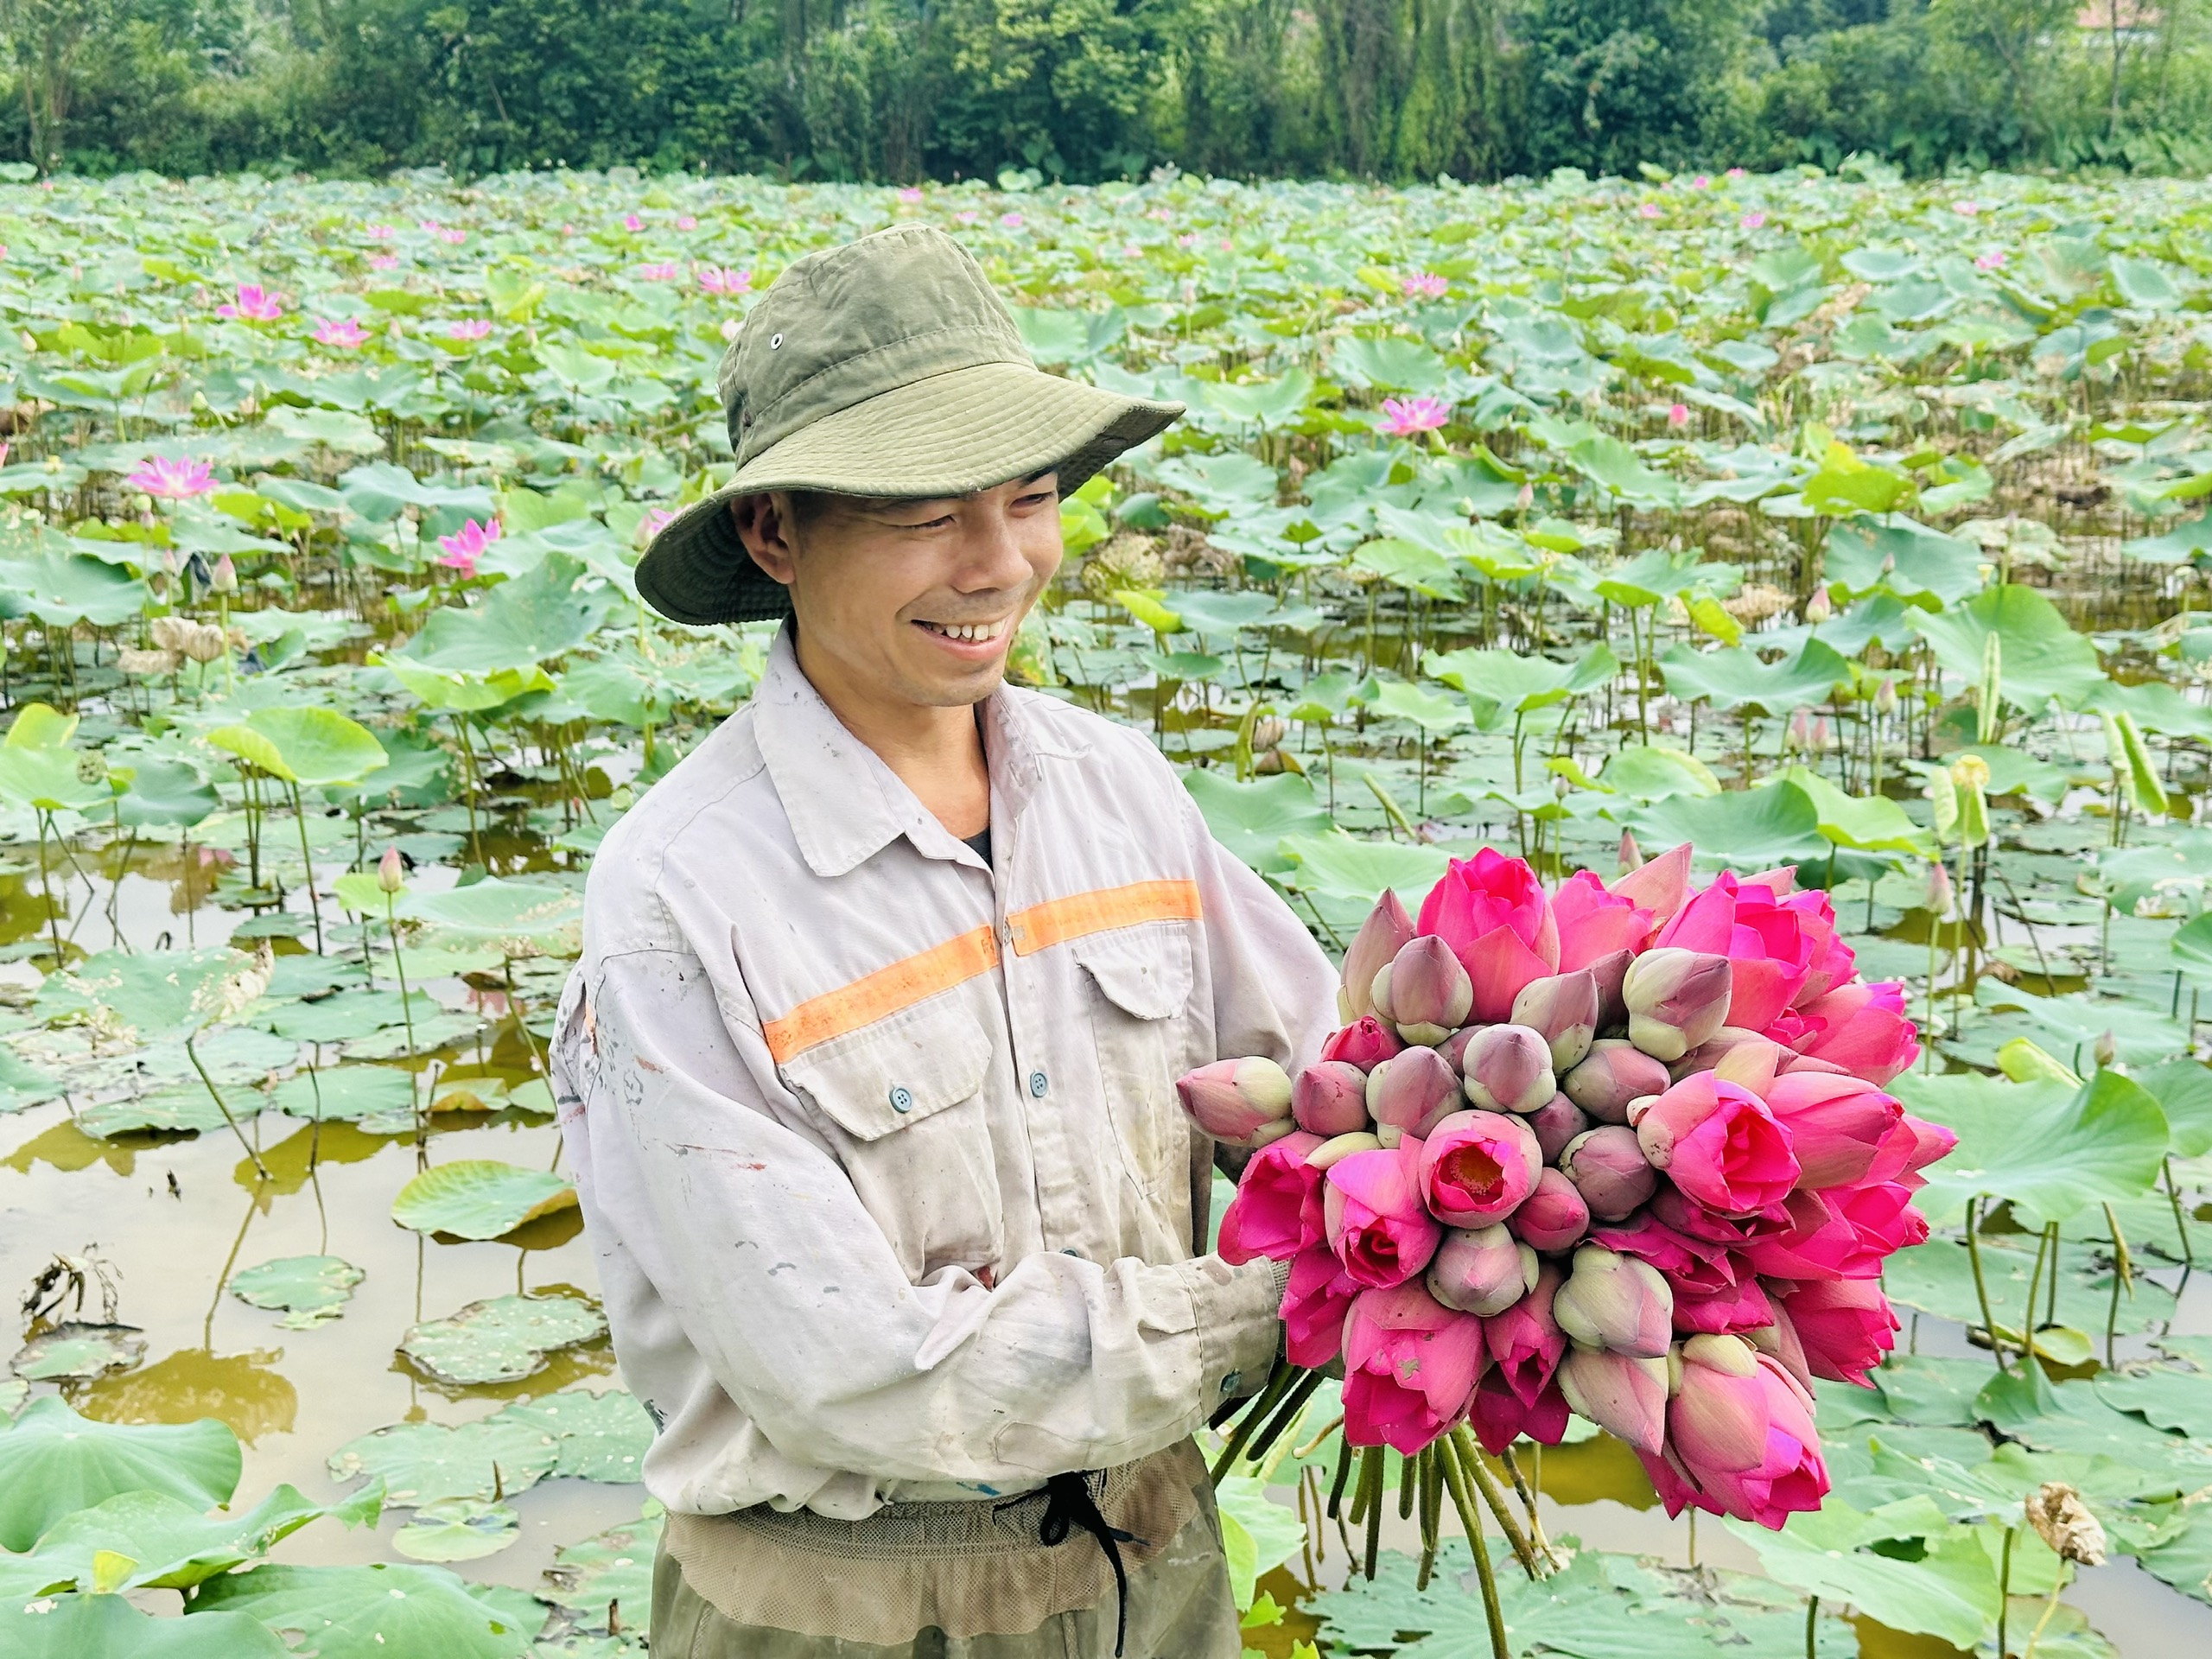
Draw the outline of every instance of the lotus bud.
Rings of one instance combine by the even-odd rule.
[[[1599,1004],[1598,1025],[1601,1027],[1618,1027],[1627,1019],[1622,993],[1626,973],[1637,953],[1626,948],[1606,953],[1586,964],[1586,971],[1591,974],[1597,988]]]
[[[1493,1224],[1481,1228],[1448,1230],[1429,1268],[1427,1282],[1431,1294],[1446,1306],[1486,1318],[1503,1312],[1535,1286],[1541,1268],[1535,1250],[1516,1241],[1503,1224]]]
[[[1406,1133],[1400,1126],[1390,1124],[1377,1124],[1373,1130],[1380,1147],[1386,1149],[1395,1149],[1402,1144]]]
[[[1293,1084],[1292,1114],[1300,1128],[1326,1137],[1358,1131],[1367,1127],[1366,1092],[1367,1077],[1357,1067],[1342,1061],[1324,1061],[1303,1069]]]
[[[1809,751],[1812,746],[1811,717],[1808,710],[1800,707],[1792,715],[1788,724],[1785,742],[1786,750],[1802,753]]]
[[[238,578],[235,564],[230,553],[223,553],[213,567],[209,586],[213,592],[222,594],[234,594],[238,589]]]
[[[1506,1024],[1481,1028],[1465,1047],[1462,1058],[1465,1092],[1469,1101],[1480,1109],[1522,1113],[1533,1112],[1549,1102],[1557,1090],[1548,1042],[1540,1033],[1521,1025]]]
[[[1624,1220],[1652,1197],[1658,1179],[1640,1146],[1635,1131],[1624,1126],[1606,1124],[1580,1135],[1562,1151],[1558,1168],[1580,1193],[1594,1219],[1609,1222]]]
[[[1898,696],[1894,678],[1885,677],[1878,683],[1873,697],[1874,710],[1878,716],[1886,718],[1895,715],[1898,707]]]
[[[1367,1078],[1364,1097],[1365,1113],[1379,1125],[1393,1128],[1425,1139],[1439,1121],[1460,1109],[1459,1084],[1449,1065],[1432,1048],[1418,1046],[1407,1049],[1376,1066]]]
[[[1630,964],[1623,984],[1624,1001],[1629,1014],[1629,1040],[1638,1048],[1662,1062],[1671,1062],[1713,1037],[1726,1020],[1732,992],[1732,966],[1727,957],[1669,947],[1646,951]]]
[[[1789,1050],[1763,1034],[1742,1027],[1723,1027],[1712,1039],[1673,1064],[1669,1070],[1675,1082],[1700,1071],[1713,1071],[1720,1077],[1760,1094],[1795,1055]]]
[[[1472,999],[1472,980],[1442,938],[1425,935],[1408,941],[1375,980],[1372,995],[1376,1008],[1395,1024],[1401,1037],[1409,1043],[1432,1045],[1447,1039],[1466,1018]]]
[[[1449,1064],[1456,1075],[1464,1076],[1465,1051],[1484,1027],[1471,1026],[1462,1028],[1435,1046],[1435,1052]]]
[[[1554,1254],[1573,1247],[1586,1235],[1592,1221],[1586,1202],[1566,1176],[1558,1168],[1543,1168],[1529,1196],[1504,1223],[1515,1236],[1538,1251]]]
[[[1830,620],[1834,613],[1834,607],[1827,588],[1824,586],[1816,588],[1805,603],[1802,613],[1804,622],[1814,627],[1818,627]]]
[[[1607,1039],[1594,1042],[1589,1053],[1560,1081],[1561,1092],[1594,1119],[1607,1123],[1624,1123],[1630,1100],[1662,1092],[1669,1084],[1669,1068],[1625,1039]]]
[[[1394,891],[1386,888],[1348,949],[1344,961],[1341,988],[1344,1023],[1350,1024],[1373,1011],[1371,989],[1376,976],[1414,936],[1414,922]]]
[[[1632,833],[1624,830],[1620,841],[1618,856],[1618,873],[1625,874],[1640,868],[1646,861]]]
[[[1189,1072],[1178,1081],[1177,1089],[1184,1108],[1196,1124],[1212,1138],[1235,1146],[1261,1145],[1260,1133],[1274,1123],[1287,1126],[1267,1139],[1274,1139],[1296,1127],[1290,1118],[1293,1089],[1291,1080],[1280,1065],[1271,1059],[1258,1057],[1219,1060]]]
[[[1536,1030],[1548,1043],[1554,1072],[1563,1072],[1584,1058],[1594,1037],[1600,1002],[1598,982],[1593,973],[1586,969],[1532,981],[1516,995],[1511,1008],[1511,1024]]]
[[[1572,1141],[1591,1127],[1589,1117],[1564,1094],[1555,1094],[1551,1101],[1525,1119],[1535,1136],[1548,1164],[1556,1163],[1563,1148]]]
[[[1662,1444],[1669,1386],[1669,1361],[1663,1357],[1640,1357],[1575,1344],[1570,1347],[1557,1373],[1557,1380],[1570,1408],[1647,1456],[1656,1456]]]
[[[2117,1063],[2118,1049],[2115,1033],[2108,1028],[2096,1038],[2092,1049],[2094,1062],[2099,1070],[2110,1069]]]
[[[396,846],[388,847],[379,861],[377,870],[377,883],[380,891],[387,895],[396,895],[404,889],[404,868],[402,855]]]
[[[1340,1160],[1355,1153],[1378,1149],[1382,1144],[1378,1137],[1371,1132],[1353,1132],[1332,1137],[1308,1153],[1306,1161],[1308,1166],[1325,1171]]]
[[[1554,1295],[1554,1315],[1572,1342],[1586,1348],[1600,1348],[1640,1358],[1664,1360],[1672,1338],[1673,1294],[1666,1280],[1648,1262],[1592,1244],[1584,1244],[1574,1252],[1569,1277]]]
[[[1952,884],[1947,868],[1940,859],[1930,862],[1923,904],[1930,916],[1940,921],[1951,919],[1955,904]]]

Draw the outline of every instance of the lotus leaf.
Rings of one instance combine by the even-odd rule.
[[[131,1326],[68,1321],[29,1338],[10,1362],[10,1370],[17,1376],[31,1382],[88,1381],[102,1375],[130,1370],[143,1361],[147,1344],[140,1329]]]
[[[1183,774],[1184,785],[1198,805],[1214,837],[1251,868],[1266,873],[1289,869],[1291,861],[1276,849],[1284,836],[1315,834],[1327,829],[1331,817],[1306,779],[1287,772],[1240,784],[1213,769],[1192,768]]]
[[[558,1459],[558,1441],[537,1426],[495,1416],[452,1428],[429,1422],[404,1422],[376,1430],[346,1444],[328,1458],[332,1478],[345,1482],[365,1476],[383,1480],[387,1505],[411,1508],[441,1497],[493,1498],[521,1491],[552,1471]]]
[[[508,1405],[498,1414],[504,1419],[539,1427],[558,1442],[559,1458],[554,1475],[620,1484],[638,1480],[656,1432],[652,1419],[634,1396],[617,1389],[595,1394],[582,1389],[571,1389]]]
[[[392,1547],[412,1560],[435,1562],[450,1562],[479,1559],[506,1548],[519,1538],[517,1511],[505,1503],[470,1498],[441,1499],[420,1507],[410,1520],[393,1535]]]
[[[240,1477],[241,1458],[238,1438],[225,1424],[209,1418],[182,1425],[118,1425],[82,1418],[58,1396],[43,1396],[31,1402],[0,1435],[0,1549],[26,1551],[55,1521],[120,1493],[141,1491],[163,1494],[202,1509],[228,1502]]]
[[[433,1166],[411,1179],[392,1202],[392,1217],[401,1225],[418,1231],[448,1233],[464,1238],[486,1239],[502,1236],[529,1221],[577,1204],[575,1185],[559,1175],[489,1160],[463,1160]]]
[[[448,1318],[415,1325],[403,1337],[399,1351],[423,1371],[440,1381],[461,1387],[516,1381],[543,1370],[549,1351],[596,1339],[607,1329],[603,1315],[589,1302],[571,1295],[510,1295],[470,1304]]]
[[[274,1631],[295,1636],[321,1659],[388,1659],[396,1655],[437,1655],[439,1659],[524,1659],[535,1630],[523,1629],[512,1614],[476,1597],[470,1586],[442,1567],[377,1563],[353,1567],[265,1565],[211,1580],[203,1586],[185,1623],[213,1611],[244,1612]]]
[[[2115,1071],[2103,1071],[2077,1090],[2051,1080],[2021,1084],[1977,1075],[1934,1077],[1907,1073],[1891,1086],[1911,1110],[1957,1132],[1960,1143],[1949,1156],[1927,1172],[1929,1180],[1914,1202],[1932,1220],[1948,1219],[1976,1195],[2010,1199],[2015,1215],[2031,1227],[2069,1218],[2090,1204],[2133,1198],[2148,1191],[2159,1174],[2170,1139],[2166,1121],[2156,1101],[2140,1084]]]
[[[211,1611],[188,1620],[146,1615],[118,1594],[80,1594],[26,1602],[13,1595],[0,1602],[0,1648],[16,1659],[290,1659],[293,1651],[263,1623],[243,1613]]]
[[[104,1550],[130,1558],[129,1573],[115,1588],[189,1588],[266,1553],[282,1540],[321,1517],[335,1517],[349,1529],[376,1522],[383,1496],[373,1485],[334,1506],[315,1503],[289,1484],[279,1484],[267,1499],[243,1516],[213,1517],[173,1496],[157,1491],[126,1491],[67,1516],[41,1538],[35,1558],[61,1580],[79,1590],[90,1589],[95,1576],[94,1554]]]
[[[207,734],[209,742],[288,782],[306,787],[354,783],[386,764],[386,752],[366,728],[346,716],[324,709],[276,708],[256,710],[243,725],[226,726]]]
[[[276,1259],[238,1271],[231,1281],[230,1292],[242,1301],[258,1308],[283,1310],[288,1316],[278,1323],[289,1329],[311,1329],[339,1317],[356,1286],[366,1276],[364,1270],[335,1255],[306,1255]]]

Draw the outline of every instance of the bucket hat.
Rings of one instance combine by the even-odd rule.
[[[761,571],[745,550],[726,510],[732,497],[785,488],[885,499],[961,496],[1055,468],[1065,495],[1127,449],[1156,435],[1183,412],[1183,405],[1120,395],[1036,369],[1011,315],[972,256],[943,231],[913,225],[887,229],[794,261],[762,296],[725,353],[717,376],[737,471],[723,488],[683,511],[655,535],[635,573],[640,596],[668,619],[693,626],[779,618],[789,613],[788,591]]]

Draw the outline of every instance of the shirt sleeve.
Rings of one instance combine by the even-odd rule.
[[[1255,1388],[1275,1354],[1279,1287],[1270,1263],[1231,1268],[1212,1256],[1167,1266],[1037,1253],[992,1287],[957,1267],[912,1284],[838,1162],[794,1106],[757,1083],[740,1045],[759,1033],[730,1019],[697,957],[681,950],[645,950],[604,959],[583,976],[576,1016],[563,1021],[556,1066],[588,1224],[621,1241],[718,1385],[786,1459],[885,1478],[1032,1484],[1043,1475],[1127,1461],[1173,1443],[1200,1424],[1220,1399]]]

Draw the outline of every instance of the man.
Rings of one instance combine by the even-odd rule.
[[[1174,1078],[1224,1055],[1310,1060],[1333,1015],[1333,972],[1285,905],[1212,840],[1172,771],[1141,734],[1001,682],[1009,642],[1061,562],[1058,497],[1181,412],[1038,372],[979,267],[944,234],[907,226],[797,261],[760,301],[725,359],[721,383],[739,467],[729,486],[664,527],[638,569],[639,591],[664,615],[693,625],[788,615],[753,700],[655,786],[605,839],[588,887],[583,957],[564,995],[554,1060],[563,1121],[624,1376],[660,1425],[644,1478],[668,1510],[651,1632],[656,1656],[1234,1659],[1240,1644],[1196,1428],[1220,1403],[1259,1387],[1277,1352],[1278,1270],[1204,1255],[1211,1149],[1177,1109]]]

